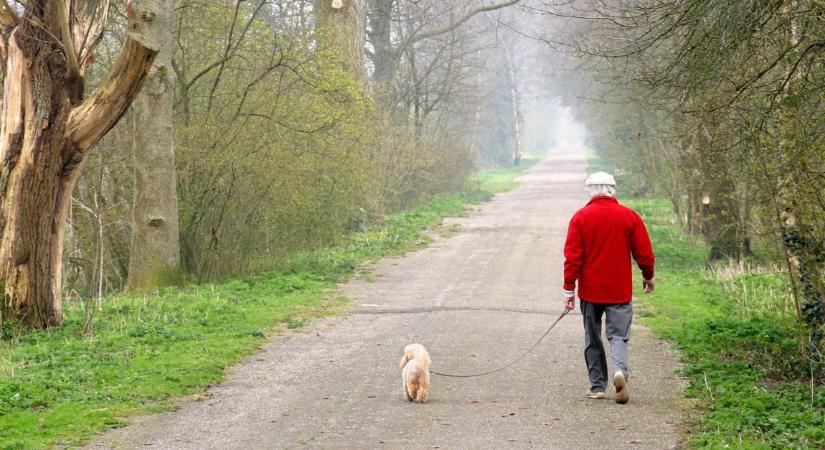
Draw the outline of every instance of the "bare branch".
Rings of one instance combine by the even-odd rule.
[[[56,4],[60,29],[60,37],[63,45],[67,63],[67,76],[69,80],[79,80],[81,75],[77,56],[71,34],[69,18],[64,0],[57,0]]]
[[[137,14],[131,2],[127,7],[130,28],[133,32],[129,32],[115,63],[108,75],[91,96],[71,112],[67,124],[66,138],[72,142],[77,152],[81,154],[86,151],[117,123],[137,94],[154,61],[159,49],[158,43],[153,40],[154,15],[149,13]]]
[[[448,33],[456,29],[478,14],[492,11],[504,8],[518,3],[522,0],[509,0],[504,2],[474,9],[469,12],[454,22],[442,28],[423,32],[410,37],[408,45],[423,40],[431,38]]]

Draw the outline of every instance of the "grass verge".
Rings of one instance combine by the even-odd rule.
[[[340,246],[295,254],[271,273],[223,283],[167,289],[152,295],[118,295],[107,298],[99,311],[95,305],[66,302],[63,328],[4,337],[0,342],[0,449],[28,449],[80,443],[101,430],[123,425],[126,416],[165,410],[174,406],[174,398],[199,392],[224,378],[225,369],[251,353],[278,327],[299,328],[313,318],[337,313],[346,300],[326,300],[328,288],[350,276],[363,261],[405,252],[425,245],[429,239],[424,231],[441,223],[444,217],[465,215],[467,206],[490,198],[494,193],[515,187],[514,178],[537,161],[527,161],[519,168],[486,170],[474,175],[469,192],[440,196],[413,210],[391,216],[385,223],[363,232],[350,234]],[[86,333],[87,306],[94,315],[92,333]]]
[[[537,158],[524,158],[519,166],[515,166],[499,168],[483,169],[477,172],[469,178],[468,182],[471,191],[495,193],[508,191],[514,189],[517,185],[516,178],[539,161]]]
[[[786,302],[783,274],[741,271],[731,274],[707,264],[708,249],[698,238],[684,235],[676,225],[670,202],[662,198],[622,201],[641,214],[648,226],[657,256],[656,292],[639,299],[638,317],[657,335],[672,341],[680,351],[684,362],[683,372],[690,380],[685,395],[699,400],[698,418],[685,437],[687,446],[695,448],[825,448],[825,377],[821,367],[814,369],[801,358],[796,338],[793,316],[788,313]]]

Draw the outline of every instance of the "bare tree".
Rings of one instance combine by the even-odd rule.
[[[61,273],[64,227],[79,169],[89,150],[118,120],[135,97],[157,54],[156,19],[162,13],[156,0],[133,1],[127,4],[129,32],[118,57],[108,76],[89,97],[84,99],[84,73],[93,60],[93,50],[101,35],[109,5],[106,1],[95,3],[53,0],[30,0],[14,8],[3,2],[0,8],[0,29],[4,77],[3,114],[0,132],[0,196],[2,200],[0,211],[0,280],[3,284],[2,320],[33,328],[56,326],[62,324]]]

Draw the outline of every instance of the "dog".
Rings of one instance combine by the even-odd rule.
[[[431,360],[428,352],[421,344],[410,344],[405,347],[404,352],[399,365],[403,368],[402,373],[404,396],[407,401],[414,401],[420,403],[426,402],[430,386],[430,376],[429,367]]]

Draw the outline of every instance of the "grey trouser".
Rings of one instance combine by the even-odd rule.
[[[610,344],[611,354],[611,360],[613,372],[620,370],[628,377],[628,344],[633,312],[632,303],[614,304],[600,304],[580,300],[580,306],[583,318],[585,334],[585,347],[584,351],[592,392],[602,392],[606,391],[608,374],[605,350],[601,338],[602,316],[606,314],[606,335]]]

